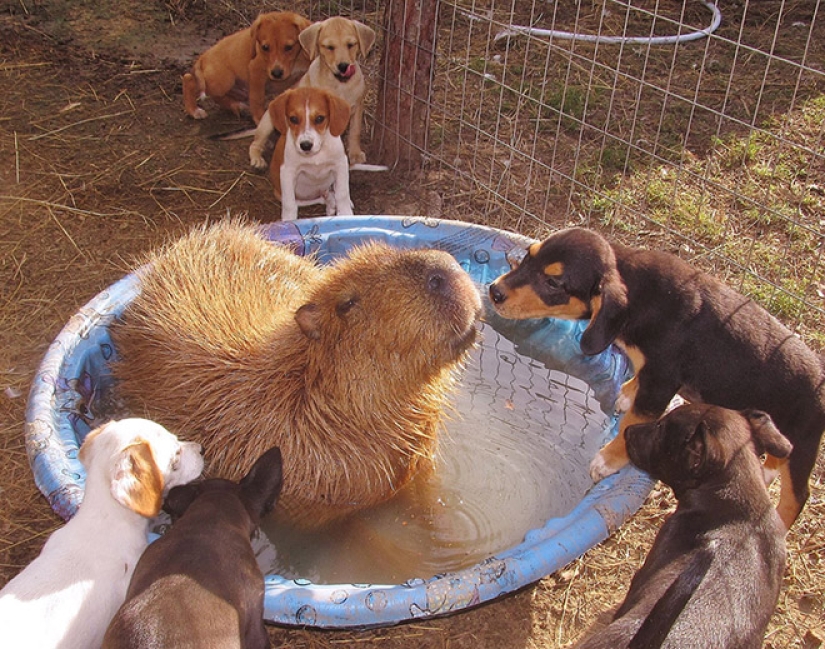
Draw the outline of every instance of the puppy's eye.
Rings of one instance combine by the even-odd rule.
[[[350,49],[354,48],[355,47],[355,43],[350,43],[346,46]]]
[[[285,46],[284,49],[285,52],[291,52],[295,46],[290,44]]]
[[[300,122],[299,116],[291,115],[289,118],[290,123],[294,125],[298,125]]]
[[[331,52],[334,51],[335,48],[334,45],[328,45],[326,48],[327,50]]]
[[[269,44],[261,44],[261,49],[265,52],[269,52],[270,48]]]
[[[323,115],[317,115],[314,120],[314,124],[318,125],[322,124],[325,120],[325,116]]]

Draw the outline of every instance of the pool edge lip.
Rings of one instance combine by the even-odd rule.
[[[265,583],[265,620],[271,624],[330,629],[376,628],[452,614],[494,600],[521,589],[558,570],[605,539],[641,506],[654,483],[647,475],[630,466],[592,487],[568,515],[550,520],[544,527],[529,531],[521,543],[462,570],[391,585],[315,584],[269,574]],[[61,385],[60,379],[68,368],[77,368],[83,361],[81,348],[91,346],[90,336],[103,346],[108,342],[107,323],[137,294],[139,278],[132,272],[100,292],[72,316],[48,348],[33,379],[26,408],[25,438],[27,455],[37,485],[56,513],[68,521],[81,503],[85,476],[77,455],[79,444],[76,425],[88,431],[96,422],[70,421],[66,404],[81,387]],[[486,246],[470,252],[483,267],[481,285],[497,277],[510,251],[527,246],[534,240],[489,226],[423,217],[381,216],[322,217],[261,225],[268,237],[296,248],[298,254],[313,254],[325,244],[329,255],[349,236],[392,237],[392,242],[413,246],[422,243],[453,252],[470,242]],[[492,252],[500,255],[498,270],[488,264]],[[421,237],[438,231],[445,236],[437,240]]]

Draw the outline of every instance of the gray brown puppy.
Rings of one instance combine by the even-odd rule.
[[[655,422],[629,426],[626,431],[628,454],[635,465],[672,487],[679,505],[661,528],[642,568],[635,574],[628,593],[609,626],[577,645],[577,649],[732,649],[761,648],[765,631],[777,602],[786,562],[785,530],[771,502],[764,483],[759,455],[767,452],[778,458],[788,457],[792,448],[765,413],[754,411],[739,412],[708,405],[686,405],[677,408]]]
[[[170,490],[164,508],[173,516],[174,524],[160,539],[150,545],[139,560],[129,586],[125,602],[113,619],[104,638],[102,649],[262,649],[270,646],[263,620],[264,577],[257,563],[250,540],[262,517],[272,509],[282,485],[282,462],[280,450],[276,447],[263,454],[239,483],[214,478]]]

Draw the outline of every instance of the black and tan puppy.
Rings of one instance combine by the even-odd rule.
[[[702,404],[680,406],[655,422],[629,426],[626,431],[627,449],[633,463],[672,488],[678,501],[677,509],[661,528],[642,568],[634,576],[628,593],[609,626],[577,645],[577,649],[652,649],[660,647],[672,649],[741,649],[762,647],[765,631],[778,599],[785,566],[785,530],[771,502],[764,483],[759,455],[766,452],[781,458],[791,453],[791,446],[763,411],[739,412]]]
[[[598,354],[614,341],[627,352],[636,373],[623,386],[615,408],[624,412],[617,437],[604,447],[591,464],[591,474],[596,481],[622,468],[627,462],[624,433],[628,425],[655,420],[663,413],[674,395],[735,409],[755,408],[766,411],[795,448],[787,463],[768,457],[765,479],[772,480],[778,470],[782,477],[779,513],[787,529],[794,522],[809,496],[809,480],[825,425],[825,362],[797,337],[756,303],[669,253],[613,245],[592,230],[575,228],[560,231],[530,247],[524,260],[490,286],[490,296],[499,314],[509,318],[557,317],[571,319],[591,319],[581,339],[581,350],[587,355]]]
[[[138,563],[129,586],[126,600],[107,630],[103,644],[104,649],[258,649],[271,647],[263,620],[264,579],[249,541],[261,518],[272,509],[280,491],[282,479],[281,452],[276,446],[263,454],[239,483],[223,479],[210,479],[170,490],[164,506],[175,521],[169,531],[148,547]]]

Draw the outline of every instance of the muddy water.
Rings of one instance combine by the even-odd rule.
[[[475,351],[455,400],[455,412],[440,443],[435,473],[420,477],[391,501],[318,533],[308,535],[265,520],[262,537],[256,542],[260,562],[267,573],[322,583],[392,584],[463,568],[522,541],[526,532],[570,511],[591,485],[587,470],[589,461],[598,450],[610,422],[587,383],[517,352],[513,344],[490,326],[483,326],[483,342]]]

